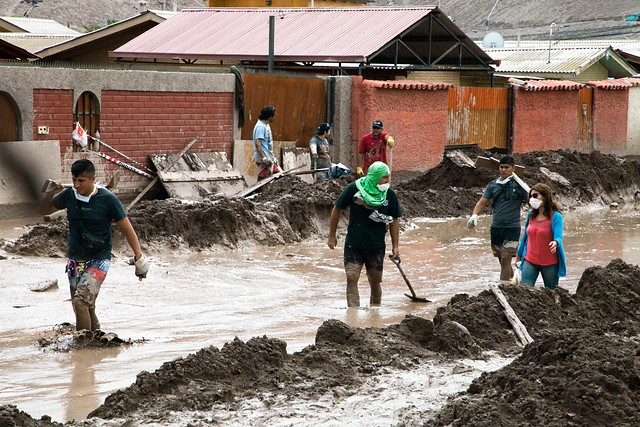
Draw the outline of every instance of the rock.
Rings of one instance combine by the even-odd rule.
[[[58,281],[57,279],[53,279],[51,280],[47,280],[35,283],[28,285],[29,290],[33,291],[34,292],[44,292],[53,289],[58,289]]]

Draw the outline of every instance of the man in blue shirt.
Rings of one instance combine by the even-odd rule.
[[[264,106],[260,112],[259,119],[254,127],[253,134],[253,139],[254,153],[253,160],[258,166],[258,181],[266,178],[274,173],[281,171],[274,154],[273,141],[270,125],[274,120],[276,115],[276,111],[275,107],[269,106]]]
[[[39,212],[44,216],[66,208],[69,227],[67,262],[66,270],[70,284],[71,298],[76,320],[76,330],[100,330],[100,325],[95,310],[95,302],[110,265],[112,242],[111,226],[114,222],[125,236],[135,256],[128,261],[135,266],[135,274],[141,280],[146,277],[149,267],[147,260],[141,249],[138,238],[119,199],[108,190],[95,184],[95,168],[92,162],[84,158],[74,162],[71,168],[73,187],[64,189],[60,182],[56,182],[57,188],[47,193],[41,203]]]
[[[521,229],[520,224],[521,208],[528,198],[528,194],[512,177],[515,170],[515,162],[513,156],[505,156],[500,159],[499,170],[499,178],[490,182],[486,187],[482,196],[475,206],[468,222],[468,227],[475,227],[478,216],[488,204],[491,201],[493,219],[490,231],[491,235],[491,246],[493,254],[499,260],[501,267],[500,281],[509,281],[513,276],[513,269],[511,265],[512,258],[516,255]]]

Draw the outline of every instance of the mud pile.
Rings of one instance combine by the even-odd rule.
[[[230,411],[238,401],[278,393],[297,399],[313,401],[328,391],[338,389],[347,394],[369,376],[391,368],[409,370],[428,360],[482,357],[482,352],[490,350],[513,355],[521,350],[501,307],[490,290],[473,297],[463,294],[455,296],[446,307],[440,307],[433,321],[409,315],[400,323],[384,328],[358,329],[336,320],[326,321],[317,331],[316,344],[292,355],[286,354],[286,342],[265,337],[251,339],[245,343],[237,339],[220,349],[210,347],[184,358],[165,363],[155,373],[142,372],[132,386],[108,396],[104,404],[89,415],[105,419],[125,418],[143,421],[152,415],[157,422],[168,418],[171,411],[209,410],[215,403],[226,403]],[[553,290],[508,285],[501,289],[534,340],[513,363],[499,371],[483,375],[472,383],[467,392],[452,399],[434,420],[422,420],[427,425],[618,425],[639,425],[640,414],[640,269],[615,259],[606,267],[591,267],[583,275],[574,296],[561,289]]]
[[[128,214],[146,249],[173,247],[187,247],[194,250],[213,249],[233,249],[248,245],[278,245],[327,236],[330,211],[341,190],[354,179],[348,176],[317,184],[308,184],[295,176],[286,176],[272,182],[250,198],[225,198],[197,203],[186,203],[173,199],[141,202]],[[527,167],[523,179],[530,184],[541,182],[551,185],[565,210],[589,204],[604,204],[633,202],[640,193],[640,163],[611,155],[596,153],[587,154],[567,151],[551,151],[515,155],[516,163]],[[469,215],[487,183],[497,176],[497,171],[462,165],[446,156],[438,166],[422,174],[403,174],[414,178],[403,180],[400,172],[394,182],[406,218],[423,217],[453,217]],[[6,250],[24,255],[63,256],[66,248],[67,224],[65,218],[51,223],[34,226]],[[120,234],[114,230],[114,249],[126,250],[126,243]],[[465,153],[473,160],[477,155],[492,156],[489,152],[473,150]],[[346,223],[346,212],[342,224]]]

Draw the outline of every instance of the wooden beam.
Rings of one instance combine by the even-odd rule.
[[[521,322],[505,297],[496,284],[490,282],[489,286],[492,291],[503,308],[506,316],[520,342],[524,345],[530,344],[534,341],[528,332],[526,328]]]

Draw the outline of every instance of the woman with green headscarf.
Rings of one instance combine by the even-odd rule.
[[[344,263],[347,281],[347,303],[349,307],[359,307],[358,281],[364,264],[371,290],[370,304],[378,306],[381,302],[381,286],[385,248],[385,236],[388,228],[390,232],[393,256],[399,259],[399,223],[398,218],[402,216],[402,211],[395,191],[389,187],[390,177],[389,167],[384,162],[374,162],[367,171],[367,175],[348,185],[336,201],[331,215],[328,245],[333,250],[337,244],[336,232],[341,213],[345,208],[350,208],[344,251]]]

